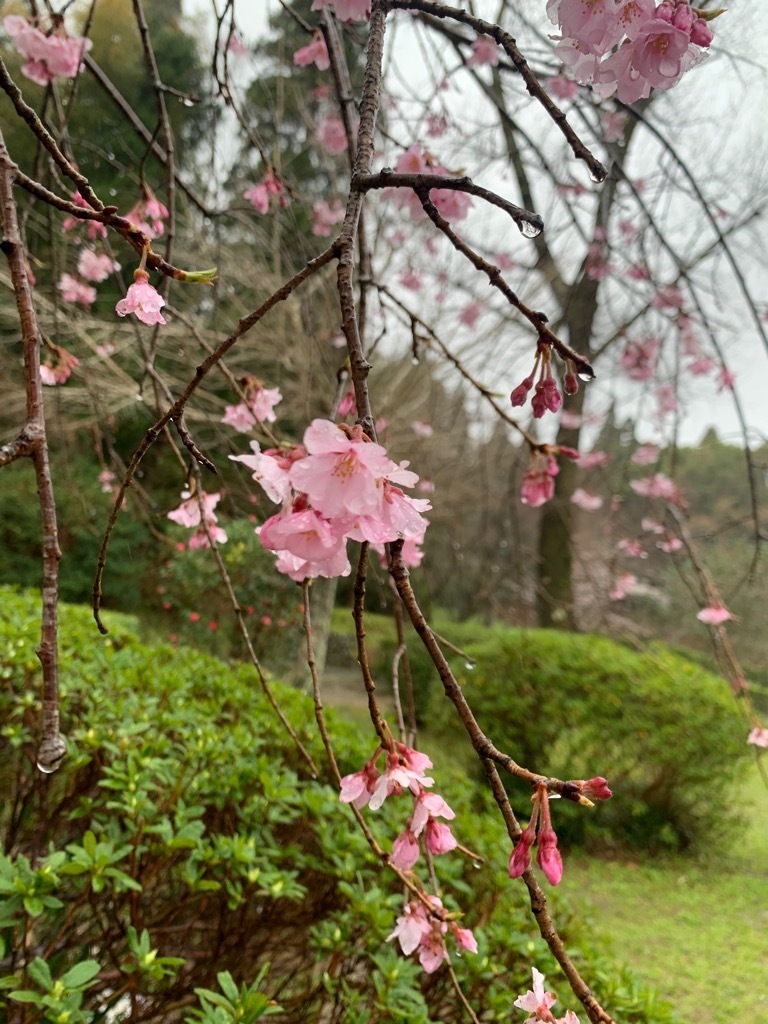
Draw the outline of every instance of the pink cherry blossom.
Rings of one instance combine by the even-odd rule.
[[[648,517],[641,518],[641,527],[644,531],[656,534],[664,534],[664,526],[656,520]]]
[[[312,9],[314,11],[332,5],[338,19],[345,22],[354,21],[361,21],[367,19],[370,15],[370,0],[313,0]]]
[[[681,492],[675,483],[664,474],[658,473],[653,476],[630,482],[630,486],[638,495],[649,498],[658,498],[676,503],[681,503]]]
[[[249,201],[257,212],[264,215],[269,211],[269,193],[264,183],[249,187],[243,194],[243,197]]]
[[[595,511],[602,507],[603,503],[603,498],[598,495],[595,495],[582,488],[577,488],[571,496],[571,503],[575,505],[583,511]]]
[[[324,561],[346,546],[346,538],[336,532],[328,519],[315,509],[305,508],[271,516],[259,530],[259,538],[263,546],[274,551],[288,551],[297,557],[306,561]]]
[[[338,116],[327,114],[321,120],[317,129],[317,138],[322,148],[328,153],[334,155],[346,152],[348,143],[344,124]]]
[[[640,381],[647,381],[655,375],[655,366],[661,343],[659,337],[649,337],[638,342],[629,341],[619,361],[619,367],[631,380]]]
[[[559,468],[553,455],[536,451],[532,455],[529,467],[523,479],[521,491],[521,501],[533,508],[541,506],[554,497],[555,487],[554,477],[559,473]]]
[[[499,62],[499,48],[493,37],[482,35],[477,37],[472,46],[472,52],[470,56],[466,61],[467,67],[477,67],[485,65],[492,66],[497,66]]]
[[[259,483],[272,501],[278,503],[284,503],[291,495],[291,488],[289,476],[294,459],[288,453],[284,453],[277,450],[270,450],[262,453],[258,441],[250,441],[253,455],[230,455],[231,460],[241,462],[253,471],[253,479]],[[306,454],[302,448],[300,454]]]
[[[351,803],[358,809],[366,806],[375,787],[379,774],[374,763],[368,762],[360,772],[345,776],[341,780],[340,801],[347,803]]]
[[[413,145],[397,157],[394,170],[399,173],[410,174],[427,173],[449,175],[448,171],[429,154],[424,152],[420,145]],[[437,188],[430,191],[430,198],[440,214],[448,220],[460,220],[466,217],[472,204],[471,198],[461,191]],[[423,220],[426,216],[418,197],[412,189],[404,187],[383,189],[382,198],[391,199],[398,208],[407,210],[414,221]]]
[[[561,100],[573,100],[578,94],[578,83],[565,75],[561,74],[550,78],[547,83],[547,91],[555,98]]]
[[[77,75],[85,52],[91,49],[92,43],[90,39],[76,38],[69,36],[61,25],[48,35],[19,15],[11,15],[3,18],[3,28],[12,39],[17,50],[27,61],[21,68],[21,72],[37,84],[47,86],[57,77],[73,78]]]
[[[426,827],[426,839],[427,847],[432,854],[436,855],[445,853],[456,848],[458,843],[449,826],[437,822],[434,818],[430,817],[427,822]]]
[[[731,372],[723,365],[720,369],[718,379],[718,392],[725,390],[733,391],[735,382],[735,375]]]
[[[420,291],[423,286],[423,280],[421,274],[410,267],[400,275],[399,280],[401,285],[406,288],[413,291]]]
[[[314,204],[312,214],[312,234],[319,237],[326,237],[330,236],[333,226],[343,220],[345,215],[344,207],[339,199],[334,199],[330,204],[323,199]]]
[[[98,481],[100,485],[100,490],[104,493],[112,493],[114,490],[114,485],[116,478],[115,473],[108,469],[103,469],[98,476]]]
[[[648,553],[639,541],[634,539],[622,538],[617,542],[617,547],[627,558],[648,558]]]
[[[92,220],[83,220],[74,216],[67,216],[62,223],[62,230],[66,232],[78,227],[84,223],[86,224],[86,234],[88,239],[92,241],[96,239],[107,235],[107,230],[106,226],[98,221]],[[77,206],[83,209],[91,210],[93,209],[83,198],[79,192],[74,192],[71,198],[72,202]]]
[[[235,405],[227,405],[220,423],[232,427],[239,432],[248,433],[252,430],[256,421],[255,416],[250,407],[246,403],[242,402]]]
[[[658,446],[651,444],[645,444],[640,447],[634,452],[630,458],[630,462],[637,465],[649,465],[657,461],[660,453]]]
[[[592,799],[605,800],[610,799],[613,795],[607,783],[607,779],[599,776],[588,780],[578,780],[577,784],[582,794],[587,797]]]
[[[682,540],[676,537],[672,537],[664,541],[657,542],[658,549],[665,553],[674,553],[683,549],[684,545]]]
[[[431,929],[426,909],[420,901],[413,901],[405,907],[403,915],[397,918],[397,925],[394,931],[387,937],[387,941],[397,938],[403,953],[408,956],[416,950],[424,936],[428,934]]]
[[[610,460],[610,456],[605,451],[591,451],[580,455],[578,462],[579,468],[587,469],[606,466]]]
[[[477,953],[477,942],[472,931],[469,929],[459,927],[455,922],[450,922],[449,926],[452,935],[460,948],[473,953]]]
[[[115,307],[119,316],[123,317],[133,312],[141,322],[150,325],[167,323],[159,310],[166,304],[164,299],[149,282],[148,274],[142,270],[135,270],[134,275],[134,282],[129,288],[125,298],[120,300]]]
[[[549,882],[554,886],[558,885],[561,880],[563,872],[562,858],[557,848],[557,837],[551,825],[543,825],[538,834],[538,844],[537,861]]]
[[[96,300],[97,294],[96,289],[65,272],[61,277],[58,287],[64,301],[90,306]]]
[[[532,1014],[523,1024],[533,1024],[537,1021],[551,1019],[550,1009],[557,1000],[554,993],[544,991],[544,975],[534,967],[532,969],[533,989],[518,997],[514,1002],[515,1006]]]
[[[732,617],[729,611],[721,605],[712,605],[701,609],[697,614],[696,618],[705,624],[713,626],[721,624],[731,619]]]
[[[548,0],[547,13],[552,21],[559,25],[563,36],[568,38],[585,54],[602,55],[618,43],[624,31],[618,17],[618,10],[615,0],[558,0]]]
[[[394,841],[390,861],[394,866],[403,871],[407,871],[411,869],[419,858],[420,851],[418,842],[413,833],[410,829],[405,829]]]
[[[169,211],[157,198],[153,191],[146,184],[142,184],[142,196],[130,211],[126,214],[126,218],[140,230],[151,239],[159,237],[164,233],[165,226],[164,222],[169,216]]]
[[[209,494],[204,491],[200,492],[200,501],[197,496],[186,491],[182,493],[182,501],[178,507],[167,514],[167,518],[180,525],[192,529],[197,528],[187,544],[190,550],[210,547],[210,540],[208,534],[218,543],[224,543],[228,540],[225,531],[217,525],[217,518],[214,509],[222,497],[220,492]],[[200,506],[202,501],[202,512]]]
[[[413,421],[411,424],[411,428],[416,435],[423,438],[427,438],[432,437],[434,433],[434,429],[429,423],[422,421]]]
[[[301,48],[294,53],[293,60],[294,65],[301,67],[307,66],[314,63],[319,70],[327,70],[330,66],[330,59],[326,43],[322,33],[318,30],[313,35],[312,41],[306,46]]]
[[[98,254],[89,248],[85,247],[80,252],[77,264],[78,273],[86,280],[98,283],[104,281],[112,272],[120,269],[120,264],[115,261],[106,253]]]
[[[768,748],[768,729],[757,726],[756,725],[749,734],[747,741],[748,744],[752,744],[759,747]]]
[[[620,572],[614,581],[613,586],[608,596],[611,601],[623,601],[627,595],[632,593],[633,589],[637,583],[637,577],[631,572]]]
[[[630,573],[620,573],[615,580],[612,588],[609,594],[610,599],[615,601],[622,600],[629,594],[631,594],[638,581],[636,576]]]

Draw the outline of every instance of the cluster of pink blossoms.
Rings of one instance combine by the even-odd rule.
[[[221,422],[243,433],[250,433],[255,423],[274,422],[276,418],[274,407],[283,399],[279,388],[265,388],[257,378],[247,374],[240,382],[245,393],[245,401],[237,404],[226,406]]]
[[[258,532],[262,545],[278,554],[277,569],[299,582],[316,576],[332,577],[349,575],[351,569],[346,551],[347,539],[381,545],[400,539],[422,538],[428,522],[420,514],[432,507],[428,500],[408,497],[400,487],[413,487],[419,477],[407,469],[407,461],[398,465],[389,458],[384,448],[368,439],[360,426],[339,425],[318,418],[306,429],[302,445],[289,450],[260,450],[258,443],[251,441],[252,455],[230,456],[253,470],[253,476],[272,501],[282,503],[282,511],[265,522]]]
[[[142,183],[142,195],[135,205],[125,216],[129,221],[149,238],[153,239],[162,236],[164,232],[164,222],[169,216],[169,211],[146,184]]]
[[[381,773],[376,764],[385,751],[380,746],[361,771],[341,778],[340,800],[359,809],[367,805],[371,810],[378,810],[389,795],[409,794],[413,799],[413,810],[402,833],[394,840],[390,863],[401,871],[410,871],[419,856],[419,837],[423,835],[428,850],[433,854],[441,854],[456,848],[457,842],[449,827],[437,821],[437,816],[450,820],[456,816],[444,799],[437,794],[426,792],[435,782],[424,773],[433,767],[429,757],[396,741],[391,751],[386,751],[386,769]],[[444,919],[441,901],[435,897],[425,896],[434,912],[418,899],[406,905],[404,915],[397,919],[397,926],[387,940],[398,938],[403,953],[409,955],[418,949],[419,960],[426,973],[432,973],[449,958],[444,939],[449,930],[460,948],[476,953],[477,947],[472,932]]]
[[[534,392],[531,403],[534,418],[542,418],[547,411],[557,413],[562,406],[563,398],[551,370],[551,344],[543,341],[538,344],[533,369],[509,395],[512,407],[520,407],[524,405],[532,388]],[[568,358],[563,381],[563,390],[567,396],[576,394],[579,384],[573,363]],[[538,371],[538,379],[534,388],[534,381]]]
[[[258,185],[252,186],[243,193],[243,198],[247,199],[258,213],[265,215],[269,211],[270,199],[273,196],[280,208],[288,205],[288,198],[283,183],[270,168]]]
[[[182,494],[182,501],[178,507],[167,514],[167,518],[182,526],[195,530],[187,545],[190,550],[211,547],[208,533],[218,544],[227,543],[227,533],[217,525],[217,517],[214,510],[221,498],[221,493],[208,494],[203,491],[200,495],[202,502],[202,514],[197,495],[192,494],[185,490]]]
[[[79,363],[78,359],[66,349],[60,346],[49,346],[55,358],[55,362],[47,362],[40,364],[40,378],[43,385],[52,386],[65,383],[70,376],[73,370]]]
[[[536,1024],[536,1022],[547,1022],[547,1024],[580,1024],[577,1015],[569,1009],[563,1018],[555,1018],[551,1011],[551,1007],[557,1002],[555,994],[544,991],[544,975],[535,968],[532,968],[533,988],[515,1000],[514,1005],[526,1011],[531,1015],[521,1024]]]
[[[437,174],[451,177],[450,172],[438,162],[431,154],[424,152],[420,145],[412,145],[397,158],[394,169],[397,173],[408,174]],[[430,192],[430,199],[440,214],[447,220],[456,221],[464,219],[467,215],[472,204],[472,198],[458,190],[434,188]],[[417,221],[424,219],[426,215],[418,197],[410,187],[384,188],[381,197],[391,199],[398,208],[408,211],[412,220]]]
[[[591,85],[600,95],[608,96],[614,93],[622,103],[631,104],[649,96],[652,88],[668,90],[678,82],[684,73],[702,61],[713,38],[705,13],[691,7],[687,0],[663,0],[657,6],[653,0],[548,0],[547,12],[551,20],[558,25],[562,34],[556,49],[560,58],[578,82]]]
[[[544,445],[532,451],[530,464],[524,476],[521,489],[521,502],[533,508],[539,507],[552,499],[555,492],[555,478],[559,472],[559,467],[554,454],[560,453],[573,460],[579,460],[579,454],[576,450],[566,446],[551,447]]]
[[[88,39],[71,37],[67,33],[62,23],[47,34],[23,17],[16,15],[9,15],[3,19],[3,28],[12,39],[17,50],[27,61],[21,68],[21,73],[38,85],[47,86],[57,77],[73,78],[77,75],[85,52],[91,49],[93,43]]]
[[[330,202],[322,199],[314,204],[312,212],[312,234],[319,237],[329,237],[333,227],[345,218],[345,208],[339,199],[335,199]]]
[[[387,938],[387,942],[397,937],[403,954],[409,955],[417,950],[420,963],[426,973],[434,973],[442,963],[451,961],[445,944],[446,936],[449,932],[460,950],[477,953],[477,943],[471,930],[459,927],[454,920],[445,921],[441,915],[443,911],[442,901],[438,897],[428,895],[423,898],[429,903],[434,912],[430,911],[421,900],[413,900],[405,906],[403,915],[397,918],[396,927]]]

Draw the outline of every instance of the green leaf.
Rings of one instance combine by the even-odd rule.
[[[44,905],[41,898],[34,896],[30,897],[25,897],[23,903],[25,910],[30,917],[38,917],[44,912]]]
[[[226,971],[217,974],[217,980],[222,990],[231,1002],[235,1003],[239,997],[239,992],[230,972]]]
[[[49,968],[47,964],[43,959],[38,957],[29,965],[28,972],[32,980],[47,991],[51,990],[53,986],[53,979]]]
[[[100,964],[94,960],[87,960],[76,964],[61,977],[61,982],[69,989],[84,987],[98,975],[100,968]]]
[[[42,997],[39,993],[28,990],[17,990],[9,993],[9,998],[21,1003],[32,1003],[40,1005],[42,1001]]]

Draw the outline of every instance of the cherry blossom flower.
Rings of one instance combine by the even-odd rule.
[[[259,483],[272,501],[281,504],[290,498],[291,488],[289,476],[291,467],[295,458],[295,454],[276,450],[269,450],[262,453],[258,442],[254,440],[249,443],[254,454],[250,455],[229,455],[231,460],[241,462],[253,471],[253,479]],[[302,447],[296,454],[301,457],[307,453]]]
[[[484,35],[479,35],[472,45],[472,52],[466,62],[467,67],[477,67],[485,65],[492,66],[497,66],[499,62],[499,47],[492,37]]]
[[[423,151],[420,145],[413,145],[397,157],[394,170],[399,173],[410,174],[432,173],[449,176],[449,172],[430,154]],[[472,204],[471,197],[457,190],[435,188],[430,190],[430,199],[442,216],[449,220],[460,220],[466,217]],[[381,196],[385,199],[391,199],[398,208],[407,210],[413,221],[423,220],[426,216],[418,196],[411,188],[397,187],[384,189]]]
[[[370,0],[313,0],[311,11],[319,10],[331,4],[333,7],[337,17],[341,21],[361,21],[367,19],[370,15]]]
[[[411,428],[416,435],[423,438],[428,438],[432,437],[434,433],[434,429],[429,423],[422,421],[413,421],[411,424]]]
[[[648,517],[641,518],[641,527],[644,531],[656,534],[664,534],[664,526],[655,519]]]
[[[345,776],[341,780],[340,801],[347,803],[351,803],[358,809],[366,806],[375,787],[379,774],[374,762],[368,762],[360,772]]]
[[[410,829],[406,829],[395,839],[390,859],[391,863],[400,870],[407,871],[411,869],[419,858],[420,851],[418,841]]]
[[[142,183],[142,196],[127,214],[125,218],[151,239],[159,237],[164,233],[165,221],[169,216],[169,211],[148,186]]]
[[[735,375],[731,372],[723,365],[720,369],[718,378],[717,387],[718,392],[725,390],[733,391],[735,382]]]
[[[40,374],[41,382],[47,386],[54,386],[65,383],[70,376],[74,368],[79,365],[79,360],[70,352],[62,346],[49,346],[56,360],[55,366],[44,362],[40,367]]]
[[[133,312],[141,322],[149,325],[160,324],[167,324],[159,310],[166,304],[164,299],[149,282],[149,276],[144,270],[138,269],[134,273],[134,282],[129,288],[125,298],[118,301],[115,308],[118,315],[123,317]]]
[[[410,268],[401,274],[399,280],[401,285],[406,288],[413,291],[420,291],[423,286],[423,280],[421,274],[413,269]]]
[[[342,418],[348,415],[356,415],[357,411],[355,392],[351,387],[340,400],[337,412],[338,416]]]
[[[598,450],[580,454],[578,464],[580,468],[587,469],[606,466],[610,462],[610,457],[606,452]]]
[[[317,129],[317,138],[321,146],[328,154],[335,155],[345,152],[348,144],[344,124],[338,116],[328,114],[322,118]]]
[[[640,341],[634,342],[630,341],[621,356],[619,362],[619,367],[632,381],[648,381],[655,375],[655,364],[660,348],[661,342],[658,337],[649,337]]]
[[[555,994],[544,991],[544,975],[534,967],[532,969],[533,989],[518,997],[514,1002],[515,1006],[532,1014],[523,1024],[535,1024],[536,1020],[551,1020],[550,1009],[557,1000]]]
[[[721,624],[731,619],[732,617],[729,611],[721,605],[712,605],[701,609],[697,614],[696,618],[705,624],[713,626]]]
[[[221,492],[210,494],[200,491],[200,499],[186,490],[182,494],[182,501],[178,507],[167,514],[167,518],[180,525],[192,529],[196,529],[187,546],[191,550],[211,547],[211,539],[218,543],[227,543],[227,533],[217,525],[217,517],[213,511],[221,498]],[[200,505],[202,501],[202,513]]]
[[[664,541],[657,542],[658,549],[665,553],[674,553],[681,550],[684,546],[683,542],[680,538],[672,537]]]
[[[116,478],[115,473],[108,469],[103,469],[98,476],[98,481],[100,485],[100,490],[104,493],[113,493],[114,489],[114,485]]]
[[[627,558],[648,558],[648,553],[639,541],[634,539],[622,538],[617,542],[617,547]]]
[[[339,199],[334,199],[330,204],[323,199],[314,204],[312,214],[312,234],[319,237],[330,237],[332,227],[343,220],[345,215],[344,207]]]
[[[602,507],[603,503],[603,498],[598,495],[595,495],[582,488],[577,488],[571,496],[571,503],[584,511],[595,511]]]
[[[681,492],[673,480],[661,473],[657,473],[652,476],[629,482],[631,489],[641,496],[649,498],[658,498],[680,504],[681,500]]]
[[[120,264],[115,261],[106,253],[98,254],[87,246],[80,250],[77,265],[78,273],[86,280],[98,283],[104,281],[112,272],[120,269]]]
[[[759,747],[768,748],[768,729],[757,726],[756,725],[749,734],[747,741],[748,744],[752,744]]]
[[[313,33],[312,41],[306,46],[301,48],[294,53],[293,58],[294,65],[301,67],[307,66],[314,63],[319,70],[327,70],[330,66],[330,58],[325,40],[321,32],[318,30]]]
[[[573,780],[575,785],[577,786],[582,794],[588,798],[602,800],[610,799],[613,795],[607,783],[607,779],[599,776],[588,780]]]
[[[75,303],[79,303],[88,307],[96,300],[97,294],[96,289],[67,273],[63,273],[59,282],[58,287],[64,301]]]
[[[532,508],[539,507],[554,497],[555,487],[554,478],[559,474],[559,468],[556,460],[551,453],[545,453],[537,450],[532,455],[530,464],[523,479],[521,491],[521,501]]]
[[[614,601],[623,600],[627,595],[631,593],[638,581],[636,576],[630,573],[620,573],[614,582],[614,584],[609,594],[609,598]]]
[[[420,766],[418,762],[400,763],[407,760],[396,752],[387,754],[387,767],[384,772],[380,774],[370,798],[369,803],[371,810],[378,810],[389,795],[399,794],[405,790],[410,790],[414,796],[418,795],[422,787],[431,787],[434,783],[434,779],[423,774],[426,769]],[[429,763],[430,768],[432,762],[426,759]]]
[[[62,223],[62,231],[67,232],[86,223],[86,237],[92,241],[101,237],[106,237],[107,233],[107,227],[98,221],[92,220],[82,220],[75,216],[67,216]],[[83,209],[89,210],[93,209],[85,200],[80,193],[76,191],[71,198],[72,202],[77,206]]]
[[[92,48],[91,39],[75,38],[68,35],[62,24],[57,27],[48,35],[19,15],[11,15],[3,18],[3,28],[12,39],[17,50],[27,61],[21,68],[21,73],[40,86],[47,86],[58,77],[72,78],[77,75],[85,52]]]
[[[649,465],[657,461],[660,453],[658,446],[651,444],[645,444],[640,447],[634,452],[630,458],[630,462],[637,465]]]
[[[561,74],[550,78],[547,83],[548,92],[554,97],[562,101],[574,99],[578,94],[579,84],[567,76]]]

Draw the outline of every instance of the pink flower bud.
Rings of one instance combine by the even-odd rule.
[[[530,376],[522,381],[511,393],[510,400],[513,407],[521,406],[526,402],[528,394],[533,384],[533,378]]]
[[[532,406],[534,418],[542,418],[548,407],[547,396],[544,387],[544,382],[540,381],[536,386],[534,395],[532,399]]]
[[[612,791],[608,788],[607,781],[604,777],[596,777],[589,780],[583,781],[580,787],[583,794],[589,798],[603,800],[608,799],[612,797]]]
[[[713,32],[707,22],[701,19],[699,19],[693,24],[690,35],[691,42],[702,47],[709,47],[713,39]]]
[[[441,854],[449,851],[455,848],[458,844],[449,826],[439,823],[430,816],[426,826],[426,843],[429,850],[432,854]]]
[[[674,27],[690,35],[691,29],[696,19],[696,17],[689,4],[682,3],[678,5],[672,18],[672,23]]]
[[[563,389],[566,395],[573,395],[577,393],[579,389],[579,382],[577,376],[572,371],[568,371],[565,375],[563,381]]]
[[[531,864],[531,851],[535,838],[535,825],[531,823],[522,833],[510,857],[509,864],[509,878],[515,878],[521,877]]]
[[[551,826],[543,826],[539,831],[537,861],[548,880],[553,886],[559,884],[563,873],[563,866],[561,857],[557,847],[557,837]]]

